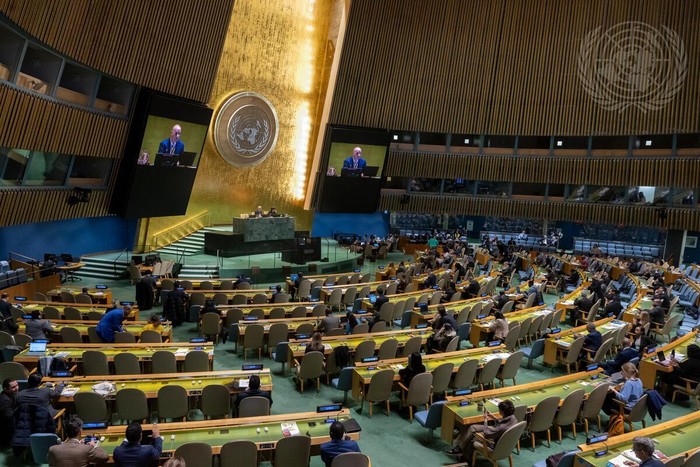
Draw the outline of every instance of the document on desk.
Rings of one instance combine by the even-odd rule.
[[[496,406],[498,406],[502,401],[502,399],[498,398],[493,398],[488,401]]]
[[[174,352],[176,356],[186,356],[189,351],[189,349],[187,348],[179,348]]]
[[[78,387],[64,387],[64,388],[61,393],[61,396],[68,397],[72,397],[81,389]]]
[[[288,437],[298,435],[300,434],[300,432],[296,423],[297,422],[283,422],[282,424],[281,422],[281,427],[282,433],[284,437]]]
[[[240,388],[244,389],[248,388],[249,384],[249,379],[240,379],[239,381],[238,379],[237,387]]]

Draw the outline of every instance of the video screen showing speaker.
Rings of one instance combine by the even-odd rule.
[[[173,97],[161,95],[149,90],[142,90],[138,98],[115,193],[109,211],[128,218],[156,217],[185,214],[212,114],[212,110],[202,105]]]
[[[328,131],[325,148],[327,153],[320,182],[322,188],[318,208],[319,212],[356,212],[367,213],[376,211],[382,184],[382,177],[389,144],[389,136],[387,130],[354,128],[331,126]]]

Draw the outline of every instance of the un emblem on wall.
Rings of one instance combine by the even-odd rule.
[[[604,31],[602,27],[597,28],[586,35],[581,44],[578,62],[578,74],[587,93],[606,110],[617,110],[621,112],[630,107],[637,107],[643,112],[662,109],[679,92],[687,76],[687,56],[682,38],[674,31],[664,25],[659,29],[643,22],[622,22]]]
[[[276,143],[278,132],[278,121],[276,111],[270,102],[264,97],[258,94],[250,92],[244,92],[233,95],[222,104],[217,113],[214,128],[214,141],[219,154],[229,163],[238,167],[252,166],[261,162],[270,154]]]

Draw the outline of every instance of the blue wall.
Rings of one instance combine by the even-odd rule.
[[[315,237],[332,237],[337,233],[345,233],[363,235],[377,235],[382,237],[386,237],[389,231],[389,213],[385,214],[381,212],[366,214],[344,213],[315,213],[313,220],[311,235]]]
[[[33,224],[25,224],[7,227],[0,229],[0,259],[9,258],[9,252],[18,253],[42,261],[44,253],[69,253],[75,256],[91,253],[119,250],[126,248],[132,249],[136,233],[137,219],[124,219],[117,217],[102,217],[98,218],[84,218]]]

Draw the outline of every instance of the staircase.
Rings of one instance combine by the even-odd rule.
[[[204,236],[205,232],[215,230],[205,227],[167,246],[155,250],[156,253],[161,255],[173,255],[177,257],[184,256],[190,256],[204,252]]]
[[[183,278],[191,278],[202,279],[219,278],[219,267],[215,265],[183,265],[178,277]]]
[[[114,259],[97,256],[82,256],[81,261],[86,265],[77,271],[74,275],[81,278],[89,278],[115,280],[123,277],[126,272],[129,265],[129,261],[127,261],[127,255],[123,255],[123,257],[115,262]]]

